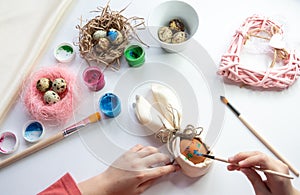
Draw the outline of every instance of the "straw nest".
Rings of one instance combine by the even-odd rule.
[[[143,18],[136,17],[136,16],[128,18],[124,17],[121,13],[126,9],[126,7],[120,11],[114,11],[110,10],[109,1],[105,7],[98,7],[96,11],[92,11],[100,14],[90,20],[84,25],[82,25],[83,22],[81,18],[81,24],[76,26],[77,29],[79,29],[79,42],[74,44],[79,46],[80,55],[89,62],[92,61],[96,62],[99,65],[103,65],[110,68],[117,70],[120,68],[120,59],[122,56],[125,48],[128,44],[130,39],[133,37],[137,38],[140,41],[136,33],[136,30],[141,27],[143,28],[145,27]],[[102,30],[107,32],[111,29],[114,29],[120,32],[122,37],[122,41],[118,44],[109,44],[109,47],[99,52],[96,47],[99,43],[99,41],[92,37],[96,31]]]

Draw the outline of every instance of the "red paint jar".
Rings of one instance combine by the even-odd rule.
[[[102,89],[105,85],[105,81],[103,72],[101,70],[98,66],[90,66],[86,68],[83,73],[83,79],[86,85],[90,90],[94,91],[98,91]]]

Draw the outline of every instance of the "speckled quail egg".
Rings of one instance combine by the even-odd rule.
[[[93,39],[96,40],[100,40],[98,39],[103,38],[107,36],[107,32],[104,30],[98,30],[94,32],[93,35]]]
[[[50,90],[46,92],[45,91],[44,97],[44,101],[46,104],[51,105],[56,103],[60,100],[60,96],[55,92],[51,90]]]
[[[44,92],[50,89],[52,85],[52,81],[48,78],[42,78],[38,80],[36,84],[36,88],[41,92]]]
[[[181,43],[187,40],[187,36],[185,32],[180,31],[180,32],[175,33],[172,38],[172,43]]]
[[[185,26],[183,22],[179,19],[174,19],[170,21],[169,24],[170,29],[174,31],[185,31]]]
[[[67,88],[67,84],[65,80],[62,78],[57,78],[53,81],[52,86],[52,90],[57,93],[59,94],[64,92]]]
[[[107,51],[110,47],[111,46],[110,41],[106,38],[100,38],[98,42],[94,47],[94,50],[98,53],[99,53]]]
[[[158,36],[159,38],[162,42],[171,43],[172,38],[173,34],[171,29],[168,27],[162,27],[160,28],[159,28],[158,32]]]
[[[124,39],[122,34],[121,32],[117,30],[112,28],[113,29],[111,29],[107,32],[107,36],[110,41],[113,45],[118,45],[122,43]]]

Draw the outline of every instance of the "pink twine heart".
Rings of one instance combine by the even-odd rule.
[[[283,38],[283,32],[280,25],[270,20],[269,18],[256,15],[247,18],[245,21],[236,32],[226,53],[222,56],[220,65],[217,73],[235,82],[256,87],[267,88],[276,88],[283,89],[288,87],[294,83],[300,74],[299,68],[300,62],[300,58],[296,55],[295,51],[288,51],[284,49],[285,45]],[[251,36],[268,40],[269,40],[269,44],[272,48],[274,52],[273,55],[273,60],[270,66],[264,71],[258,71],[251,67],[245,67],[240,64],[240,55],[242,47],[246,44],[247,41]],[[274,67],[275,63],[279,60],[282,60],[283,65]],[[262,32],[269,36],[261,36]]]

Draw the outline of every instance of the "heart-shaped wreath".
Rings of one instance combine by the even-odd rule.
[[[235,82],[260,88],[285,89],[294,83],[300,74],[299,67],[300,63],[300,59],[293,50],[288,51],[284,48],[285,46],[283,39],[283,31],[280,25],[269,19],[269,18],[257,15],[250,16],[245,21],[236,32],[226,53],[222,56],[220,65],[217,73]],[[271,65],[264,71],[259,71],[252,67],[247,67],[240,64],[240,56],[242,48],[251,37],[260,38],[269,41],[269,45],[273,53],[273,59]],[[280,61],[282,62],[282,66],[273,66]]]

